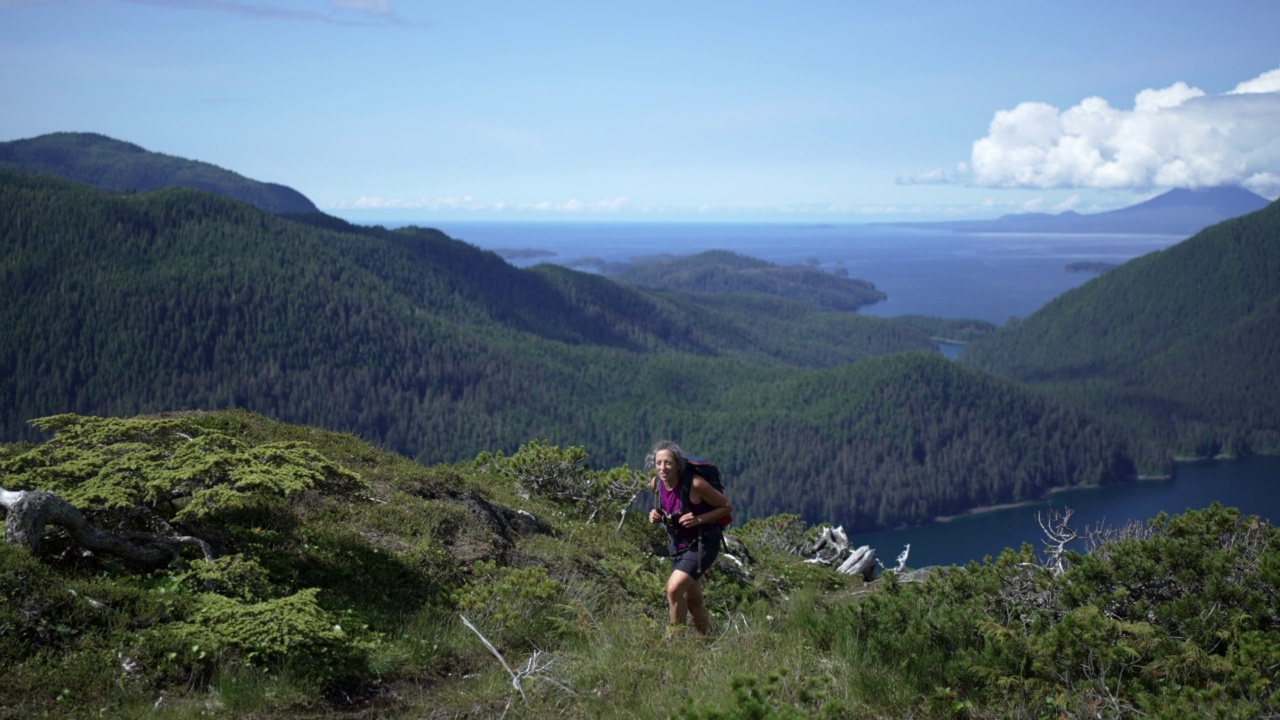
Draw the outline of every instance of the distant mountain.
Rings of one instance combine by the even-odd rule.
[[[1217,187],[1200,189],[1175,189],[1141,203],[1114,211],[1092,214],[1082,214],[1071,211],[1055,214],[1033,213],[1008,215],[992,220],[954,221],[930,223],[895,223],[904,226],[938,228],[972,232],[1063,233],[1100,233],[1190,235],[1214,224],[1262,209],[1269,204],[1267,199],[1241,187]]]
[[[256,181],[210,164],[148,151],[136,145],[98,134],[59,132],[28,139],[0,143],[0,166],[52,175],[112,192],[142,192],[177,187],[204,190],[249,203],[261,209],[278,214],[317,213],[317,207],[299,192],[283,185]]]
[[[1280,451],[1280,386],[1274,374],[1280,365],[1280,200],[1257,212],[1217,224],[1170,248],[1135,259],[1055,299],[1034,314],[966,347],[961,362],[1022,380],[1097,413],[1142,427],[1188,456]],[[1151,201],[1176,202],[1177,197]]]

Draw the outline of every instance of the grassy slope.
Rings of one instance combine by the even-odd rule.
[[[616,514],[588,522],[581,507],[524,491],[494,460],[426,468],[342,435],[232,412],[185,417],[191,436],[217,431],[252,446],[279,440],[309,442],[327,458],[358,474],[365,487],[345,493],[308,492],[252,512],[230,512],[198,527],[178,526],[213,538],[242,574],[210,572],[190,558],[152,575],[136,575],[104,558],[68,553],[37,559],[0,545],[0,652],[7,682],[0,686],[0,714],[8,716],[141,716],[162,718],[445,717],[971,717],[1084,716],[1108,708],[1117,716],[1186,716],[1210,711],[1232,717],[1264,716],[1280,710],[1266,680],[1280,644],[1275,530],[1221,510],[1165,521],[1154,539],[1123,541],[1071,562],[1070,573],[1056,580],[1025,551],[910,585],[885,579],[869,587],[778,550],[801,529],[784,517],[738,529],[749,576],[721,567],[705,587],[718,630],[711,640],[666,639],[662,534],[633,512],[618,526]],[[0,446],[6,486],[19,487],[39,476],[38,464],[11,462],[28,448]],[[280,607],[267,614],[268,599],[302,596],[318,589],[314,623]],[[530,670],[517,694],[505,669],[460,620],[465,614],[515,669]],[[544,528],[513,531],[492,521],[504,508],[538,518]],[[273,640],[293,634],[283,655],[255,655],[236,638]],[[241,608],[249,622],[225,622],[229,608]],[[219,631],[193,643],[201,627]],[[247,575],[248,560],[267,571]]]

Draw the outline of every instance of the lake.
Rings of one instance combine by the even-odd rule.
[[[997,556],[1005,547],[1019,547],[1024,541],[1032,544],[1039,551],[1044,549],[1044,535],[1037,522],[1037,512],[1047,519],[1049,510],[1072,510],[1071,526],[1083,533],[1088,528],[1119,527],[1131,520],[1145,521],[1164,511],[1172,514],[1207,507],[1215,501],[1227,506],[1240,508],[1245,515],[1257,515],[1273,523],[1280,519],[1280,457],[1257,457],[1241,459],[1195,462],[1180,465],[1174,480],[1142,481],[1098,488],[1076,489],[1055,493],[1039,503],[978,513],[914,528],[854,535],[850,539],[854,545],[872,545],[884,564],[891,567],[906,543],[911,543],[908,567],[960,564]],[[1074,544],[1073,549],[1084,550],[1083,542]]]
[[[1153,235],[1008,234],[962,233],[887,225],[833,225],[702,223],[468,223],[435,225],[451,236],[488,250],[527,249],[547,252],[542,258],[511,261],[523,267],[538,261],[565,264],[588,256],[616,262],[653,254],[688,254],[722,248],[783,265],[810,263],[827,270],[848,269],[850,276],[869,280],[889,295],[888,300],[862,309],[863,314],[885,317],[912,314],[981,319],[1001,325],[1011,317],[1026,317],[1059,295],[1092,279],[1094,274],[1067,272],[1066,265],[1077,262],[1121,263],[1180,242],[1181,236]],[[980,513],[917,528],[852,536],[855,545],[870,544],[890,567],[905,544],[911,543],[909,567],[967,563],[1028,542],[1042,550],[1043,538],[1035,514],[1070,507],[1074,528],[1118,527],[1131,520],[1145,521],[1163,511],[1174,513],[1207,506],[1215,500],[1274,521],[1280,518],[1280,457],[1183,464],[1175,479],[1060,492],[1037,504]],[[958,352],[958,345],[939,348],[950,358]]]

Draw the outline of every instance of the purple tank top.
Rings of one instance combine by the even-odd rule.
[[[693,503],[693,508],[681,510],[681,492],[679,484],[674,490],[668,490],[660,477],[656,481],[659,492],[659,505],[662,512],[671,515],[678,516],[690,511],[696,514],[700,514],[714,510],[713,506],[704,502]],[[675,537],[695,537],[699,535],[699,526],[688,528],[682,526],[675,529],[668,528],[668,532]],[[686,473],[686,477],[682,478],[681,482],[693,483],[693,473]]]

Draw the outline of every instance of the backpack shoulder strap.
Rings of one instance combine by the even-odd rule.
[[[693,479],[696,473],[692,463],[687,463],[684,471],[681,475],[679,483],[680,500],[681,504],[680,508],[681,514],[693,511],[693,505],[691,501],[691,491],[693,483]]]

